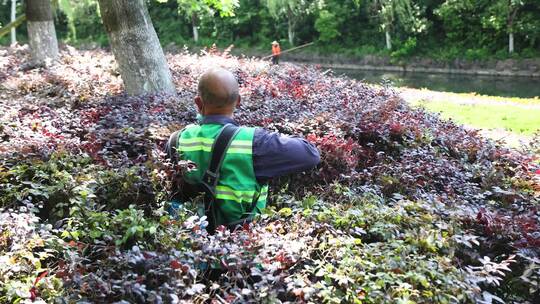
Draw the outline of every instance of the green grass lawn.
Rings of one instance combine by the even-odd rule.
[[[441,113],[442,117],[446,118],[450,118],[460,123],[482,129],[504,129],[511,132],[526,135],[533,135],[536,131],[540,129],[540,107],[533,107],[529,108],[517,106],[510,104],[499,104],[495,103],[491,104],[472,104],[441,101],[418,101],[413,104],[421,106],[430,111]]]

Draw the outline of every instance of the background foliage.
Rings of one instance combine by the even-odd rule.
[[[375,0],[281,0],[195,1],[152,0],[147,2],[153,22],[163,45],[209,46],[214,42],[223,47],[233,44],[243,49],[257,49],[267,53],[270,41],[279,40],[285,48],[289,47],[289,27],[293,26],[294,44],[316,41],[317,45],[310,52],[337,53],[358,56],[370,54],[389,55],[398,58],[417,56],[446,60],[461,58],[473,60],[493,58],[508,58],[508,16],[510,5],[518,8],[512,27],[515,37],[516,51],[512,57],[540,57],[540,3],[535,0],[508,1],[504,0],[401,0],[397,1]],[[107,45],[107,37],[103,30],[95,0],[74,1],[70,0],[58,0],[56,16],[57,32],[61,38],[72,44],[87,44]],[[1,1],[0,6],[0,25],[9,22],[9,1]],[[197,43],[193,40],[191,15],[197,13],[200,39]],[[385,28],[389,28],[392,39],[392,51],[385,50]],[[25,29],[21,27],[18,33],[21,41],[25,41]],[[7,44],[9,37],[3,37],[0,42]],[[22,14],[22,6],[19,2],[18,13]]]

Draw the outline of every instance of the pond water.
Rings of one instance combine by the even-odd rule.
[[[363,80],[368,83],[381,84],[384,79],[388,80],[395,86],[399,87],[426,88],[430,90],[461,93],[470,93],[475,92],[482,95],[529,98],[537,96],[540,96],[540,78],[526,77],[515,77],[467,75],[411,72],[393,72],[369,70],[360,70],[334,69],[334,75],[345,75],[355,79]]]

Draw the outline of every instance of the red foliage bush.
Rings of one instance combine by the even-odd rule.
[[[72,49],[64,52],[59,64],[26,72],[19,69],[27,57],[25,50],[0,50],[0,109],[0,155],[6,167],[20,159],[31,157],[48,158],[53,151],[63,150],[74,155],[87,154],[97,162],[112,168],[127,168],[153,159],[152,151],[161,148],[171,132],[195,121],[195,110],[192,101],[196,93],[197,78],[210,66],[222,66],[232,71],[238,78],[243,102],[235,117],[240,124],[263,127],[286,134],[303,134],[322,151],[322,163],[315,171],[289,180],[291,194],[306,193],[329,195],[323,186],[338,180],[353,191],[362,192],[366,188],[390,200],[397,194],[408,199],[464,208],[464,222],[479,231],[494,243],[500,242],[499,235],[504,235],[506,244],[539,252],[540,228],[539,217],[535,207],[540,201],[540,167],[537,147],[519,152],[482,138],[477,133],[423,111],[411,108],[391,89],[375,87],[351,79],[326,75],[316,68],[291,65],[270,66],[263,61],[216,55],[199,56],[185,53],[167,56],[178,95],[156,95],[133,97],[122,95],[121,81],[111,55],[102,51],[78,52]],[[288,263],[287,257],[278,255],[279,263]],[[173,269],[182,266],[166,260]]]

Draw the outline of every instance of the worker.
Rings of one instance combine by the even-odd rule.
[[[280,46],[278,42],[277,41],[273,41],[272,44],[272,63],[275,64],[279,64],[279,59],[281,52]]]
[[[172,135],[169,141],[167,150],[179,156],[179,160],[193,161],[197,168],[184,174],[185,184],[188,193],[190,186],[204,183],[209,176],[207,172],[212,165],[212,155],[216,150],[226,128],[232,127],[235,133],[227,145],[215,185],[215,199],[213,206],[215,210],[214,228],[224,224],[232,229],[231,225],[235,226],[246,218],[251,219],[248,215],[258,214],[265,209],[268,195],[268,182],[271,178],[304,171],[314,168],[320,161],[320,155],[316,147],[303,138],[286,136],[260,128],[238,126],[233,117],[233,113],[241,101],[238,82],[232,73],[224,69],[215,68],[206,72],[199,78],[198,93],[194,100],[199,114],[199,123],[190,125]],[[190,199],[189,193],[181,199]]]

